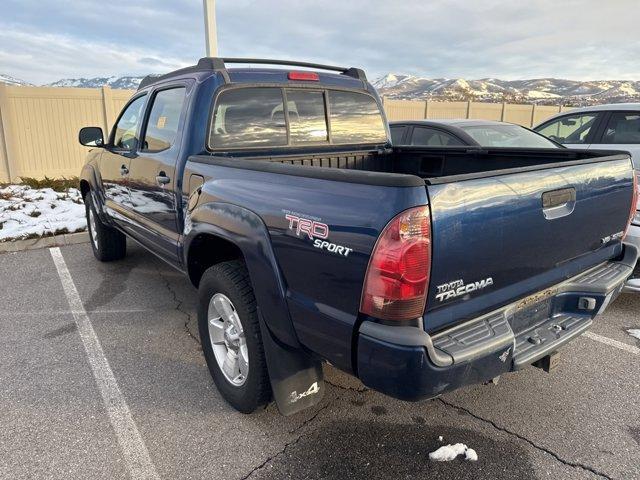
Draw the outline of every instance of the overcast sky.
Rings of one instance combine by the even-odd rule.
[[[543,77],[579,79],[640,79],[640,2],[636,0],[407,0],[403,1],[353,0],[275,0],[269,1],[217,0],[219,51],[222,56],[286,58],[364,67],[371,78],[389,72],[415,74],[428,77],[517,79]],[[159,73],[193,63],[204,54],[204,30],[201,0],[0,0],[0,72],[37,84],[50,82],[63,78]]]

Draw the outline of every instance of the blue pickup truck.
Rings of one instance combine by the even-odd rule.
[[[628,154],[594,150],[451,147],[393,147],[379,97],[360,69],[275,60],[203,58],[194,66],[145,80],[121,113],[107,138],[96,126],[80,130],[80,143],[93,147],[82,170],[80,187],[84,197],[93,253],[102,262],[125,257],[128,236],[189,277],[199,293],[198,320],[202,349],[214,381],[224,398],[239,411],[250,412],[274,398],[281,412],[288,415],[317,403],[324,392],[322,361],[358,377],[365,385],[396,398],[412,401],[429,398],[464,385],[483,382],[532,364],[552,366],[558,349],[585,330],[618,294],[637,261],[638,251],[623,241],[636,205],[637,186]],[[231,63],[249,63],[260,67],[226,68]]]

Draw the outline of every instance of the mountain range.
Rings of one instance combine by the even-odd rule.
[[[550,78],[519,80],[502,80],[494,78],[485,78],[476,80],[439,78],[427,78],[410,75],[389,73],[373,81],[373,85],[380,94],[393,99],[466,101],[471,100],[475,101],[575,105],[573,106],[607,103],[640,102],[640,81],[620,80],[583,81]],[[106,85],[116,89],[136,89],[143,76],[76,78],[62,79],[44,86],[65,87],[99,88]],[[30,83],[0,73],[0,82],[16,85],[31,85]]]
[[[16,85],[21,86],[19,85],[26,86],[31,86],[33,85],[23,80],[15,78],[11,76],[0,73],[0,83],[3,83],[16,86]]]
[[[438,78],[434,79],[390,73],[376,80],[373,84],[380,94],[395,99],[468,100],[497,102],[577,105],[586,105],[607,103],[640,102],[640,81],[616,80],[582,81],[548,78],[521,80],[502,80],[494,78],[487,78],[475,80]]]

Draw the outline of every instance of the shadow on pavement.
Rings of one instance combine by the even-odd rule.
[[[326,423],[288,447],[283,454],[276,457],[262,469],[257,470],[251,478],[286,478],[361,479],[384,478],[400,479],[429,478],[490,478],[494,479],[535,478],[533,467],[529,462],[526,451],[520,446],[511,442],[500,442],[470,430],[440,426],[426,425],[421,417],[414,417],[414,424],[397,424],[355,421]],[[469,462],[460,457],[450,462],[434,462],[429,460],[428,453],[447,443],[456,443],[463,440],[478,452],[479,462]],[[444,443],[438,442],[438,436],[444,437]]]

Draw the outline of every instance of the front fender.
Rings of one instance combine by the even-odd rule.
[[[255,213],[245,208],[236,205],[225,203],[212,202],[200,205],[188,214],[185,220],[184,253],[184,264],[187,264],[188,254],[192,241],[202,233],[211,234],[233,243],[241,250],[245,260],[259,308],[267,327],[278,340],[294,348],[299,348],[300,345],[291,320],[286,300],[286,288],[272,248],[268,229],[260,217]]]
[[[80,181],[85,181],[89,183],[90,187],[90,191],[94,205],[96,208],[99,216],[104,223],[112,223],[105,213],[104,204],[104,199],[105,201],[98,170],[92,163],[86,163],[83,167],[80,174]]]

